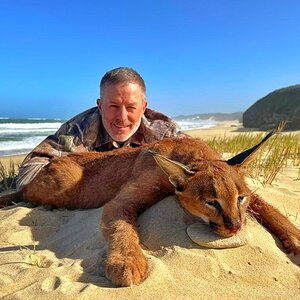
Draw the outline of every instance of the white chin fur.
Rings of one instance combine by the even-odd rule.
[[[206,216],[199,213],[198,212],[197,217],[199,217],[207,224],[209,224],[209,220],[207,216],[206,218]]]

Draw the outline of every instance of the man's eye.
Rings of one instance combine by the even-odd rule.
[[[210,201],[206,201],[206,204],[210,206],[215,208],[216,209],[220,211],[222,210],[222,208],[220,204],[217,200],[212,200]]]
[[[136,107],[128,107],[127,109],[128,111],[132,111],[136,110]]]

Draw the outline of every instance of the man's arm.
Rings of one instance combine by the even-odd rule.
[[[17,181],[17,188],[18,190],[23,186],[31,181],[44,166],[48,164],[53,157],[58,157],[66,155],[71,152],[86,152],[90,146],[90,148],[96,138],[99,128],[99,116],[97,108],[94,107],[77,115],[62,125],[56,133],[49,136],[28,154],[21,165]]]
[[[164,138],[171,138],[176,137],[181,138],[185,138],[189,137],[190,138],[191,136],[181,131],[180,130],[178,126],[175,122],[172,121],[173,124],[174,122],[174,126],[171,126],[166,132],[164,136]]]
[[[65,155],[67,153],[72,151],[73,136],[67,134],[69,127],[67,123],[64,123],[60,128],[54,135],[50,135],[29,153],[21,164],[16,182],[17,190],[21,189],[25,185],[31,181],[44,166],[48,164],[53,157]]]

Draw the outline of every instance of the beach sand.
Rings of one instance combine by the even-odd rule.
[[[0,157],[0,162],[4,167],[7,170],[9,170],[12,163],[18,170],[18,167],[22,162],[26,156],[27,155],[16,155],[14,156],[6,156]]]
[[[99,221],[103,209],[78,210],[70,211],[63,209],[49,211],[43,207],[33,207],[23,203],[0,210],[0,298],[7,299],[188,299],[300,299],[300,256],[287,255],[282,249],[280,242],[258,223],[249,218],[246,225],[251,237],[248,243],[241,247],[229,249],[205,249],[192,242],[186,233],[188,216],[180,207],[175,197],[168,197],[144,212],[139,218],[138,225],[142,245],[149,264],[149,276],[141,285],[127,288],[116,288],[105,278],[104,265],[106,254],[106,244],[99,230]],[[295,180],[297,176],[297,169],[289,167],[284,169],[272,186],[264,187],[254,180],[247,179],[250,186],[287,216],[299,227],[300,223],[300,182]],[[236,122],[225,122],[216,127],[190,132],[194,136],[205,138],[234,134],[243,130]],[[35,245],[36,252],[31,251]]]

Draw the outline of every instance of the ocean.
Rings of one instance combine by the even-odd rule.
[[[36,146],[48,136],[56,132],[65,120],[59,119],[29,118],[16,119],[0,117],[0,156],[7,156],[23,154],[27,154]],[[214,126],[216,122],[212,120],[186,119],[175,120],[181,129],[182,130],[186,130],[206,128]]]
[[[26,154],[30,152],[33,148],[49,135],[54,133],[60,127],[64,120],[53,119],[31,118],[21,119],[1,118],[0,116],[0,156],[6,156],[22,154]]]

